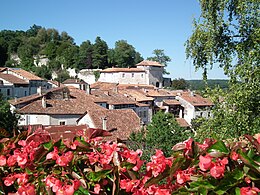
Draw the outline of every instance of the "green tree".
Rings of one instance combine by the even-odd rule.
[[[135,62],[136,62],[135,58],[138,57],[139,57],[135,49],[132,45],[128,44],[126,40],[120,40],[115,43],[115,47],[113,51],[113,55],[110,55],[110,57],[109,61],[113,63],[113,65],[117,66],[118,67],[131,67],[135,66]]]
[[[15,113],[13,113],[10,111],[10,107],[9,103],[5,100],[4,100],[2,95],[0,92],[0,128],[2,128],[9,132],[11,135],[14,128],[15,130],[17,123],[17,119],[15,115]]]
[[[168,157],[171,153],[171,147],[177,143],[181,142],[187,139],[191,136],[191,133],[185,130],[184,128],[180,127],[173,115],[169,113],[164,113],[160,111],[155,114],[152,118],[152,122],[147,126],[146,139],[146,143],[149,148],[154,149],[162,149],[166,155]]]
[[[230,76],[230,81],[229,92],[222,97],[224,103],[216,104],[216,111],[214,114],[214,119],[210,120],[204,131],[201,129],[201,136],[207,132],[220,138],[238,137],[246,133],[253,134],[259,131],[260,121],[260,117],[259,113],[260,109],[260,59],[259,55],[260,45],[260,25],[259,21],[260,15],[259,8],[260,5],[258,1],[254,0],[241,1],[237,0],[200,0],[201,10],[201,15],[199,19],[194,21],[194,30],[192,35],[186,43],[186,47],[187,57],[193,59],[193,63],[196,69],[200,68],[204,70],[203,77],[206,78],[208,69],[215,65],[222,67],[226,75]]]
[[[161,64],[165,66],[164,68],[164,72],[162,73],[166,74],[170,74],[166,71],[165,67],[166,69],[168,62],[172,61],[171,60],[171,58],[169,56],[165,55],[164,50],[160,49],[155,49],[153,52],[154,55],[156,55],[152,57],[148,57],[147,60],[155,61],[160,63]]]
[[[178,90],[183,90],[188,89],[189,85],[185,79],[181,78],[177,79],[172,80],[172,88],[177,90],[180,89]]]
[[[97,37],[93,46],[93,50],[92,61],[93,68],[103,68],[107,67],[108,63],[108,47],[106,42],[99,37]]]
[[[89,40],[83,42],[82,43],[79,48],[79,65],[78,69],[81,69],[86,68],[91,69],[93,68],[92,64],[93,58],[93,46]]]
[[[40,77],[49,80],[52,78],[52,70],[48,67],[50,66],[44,66],[44,65],[40,67],[36,67],[35,70],[35,74]]]

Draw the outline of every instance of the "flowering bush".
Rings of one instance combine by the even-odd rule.
[[[134,151],[130,150],[122,143],[108,142],[102,142],[100,136],[106,135],[106,131],[95,129],[90,129],[86,132],[79,132],[79,135],[72,140],[64,140],[52,141],[47,133],[42,130],[38,130],[29,136],[26,132],[10,139],[5,138],[0,141],[0,193],[5,194],[21,194],[25,195],[42,194],[63,194],[67,195],[74,194],[130,194],[141,195],[198,194],[258,194],[260,190],[256,187],[260,185],[260,158],[259,154],[260,148],[260,140],[248,135],[246,136],[247,141],[238,142],[226,144],[222,141],[218,141],[207,139],[201,144],[190,139],[178,144],[173,147],[173,155],[167,159],[161,150],[157,150],[150,162],[145,163],[140,158],[142,154],[141,150]],[[145,172],[140,171],[141,166],[145,166]]]

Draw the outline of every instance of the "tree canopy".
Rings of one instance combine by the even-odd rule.
[[[200,133],[202,137],[206,130],[211,134],[221,138],[225,138],[233,136],[237,137],[247,133],[254,133],[259,132],[260,120],[259,109],[260,111],[260,60],[259,56],[260,42],[260,21],[259,23],[260,14],[259,10],[260,6],[259,1],[255,0],[242,1],[238,0],[200,0],[201,10],[201,14],[200,18],[194,21],[194,29],[193,33],[186,44],[187,57],[193,59],[193,63],[196,69],[202,68],[204,71],[203,77],[206,78],[208,69],[212,68],[212,66],[220,66],[230,78],[229,92],[221,96],[221,104],[216,100],[216,108],[214,116]]]
[[[165,66],[164,69],[164,74],[170,74],[166,71],[165,67],[166,69],[168,62],[172,61],[171,60],[171,58],[169,56],[165,55],[164,50],[160,49],[155,49],[153,52],[154,56],[146,58],[148,59],[146,60],[150,60],[158,62],[163,65]]]

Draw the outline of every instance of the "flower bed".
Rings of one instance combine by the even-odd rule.
[[[46,132],[39,130],[30,135],[26,132],[7,140],[7,138],[0,140],[0,174],[1,178],[0,187],[0,193],[4,194],[13,193],[26,195],[41,194],[120,194],[151,195],[190,194],[258,194],[260,190],[256,187],[260,185],[260,158],[259,154],[260,148],[260,140],[248,135],[246,136],[247,141],[236,142],[227,144],[221,141],[207,139],[201,144],[190,139],[178,144],[173,147],[173,154],[170,158],[166,158],[161,150],[157,150],[150,162],[145,162],[141,160],[142,150],[133,151],[129,150],[123,143],[107,142],[102,142],[101,137],[104,131],[96,129],[89,129],[88,132],[79,132],[79,135],[72,140],[64,140],[52,141]],[[140,171],[142,166],[145,166],[145,172]]]

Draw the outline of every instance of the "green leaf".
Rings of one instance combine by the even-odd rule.
[[[52,141],[48,142],[43,144],[44,149],[49,150],[53,147]]]
[[[112,172],[112,170],[101,170],[103,171],[94,172],[90,172],[87,174],[87,178],[91,181],[98,182],[102,179],[107,177],[108,174]]]
[[[28,175],[32,175],[34,173],[32,171],[27,168],[25,168],[25,170]]]
[[[208,150],[209,153],[220,152],[218,153],[227,154],[225,155],[229,154],[229,150],[228,149],[224,143],[223,141],[219,141],[217,142],[211,146]]]
[[[241,193],[240,192],[240,188],[236,187],[235,191],[235,195],[240,195]]]
[[[217,186],[214,186],[213,184],[206,180],[202,181],[197,181],[190,183],[190,190],[192,191],[196,191],[200,189],[200,188],[209,189],[207,190],[213,189]]]
[[[74,195],[90,195],[89,191],[86,189],[84,189],[81,185],[78,190],[74,192]]]
[[[246,165],[251,168],[251,169],[259,174],[260,174],[260,167],[256,162],[255,164],[254,160],[249,157],[244,153],[243,152],[240,148],[238,151],[238,155],[239,154],[241,159],[245,164]]]
[[[244,175],[242,171],[238,169],[235,169],[235,170],[231,172],[227,172],[224,177],[220,182],[218,186],[214,191],[218,194],[223,194],[225,193],[230,189],[240,183],[244,181],[243,180]]]

